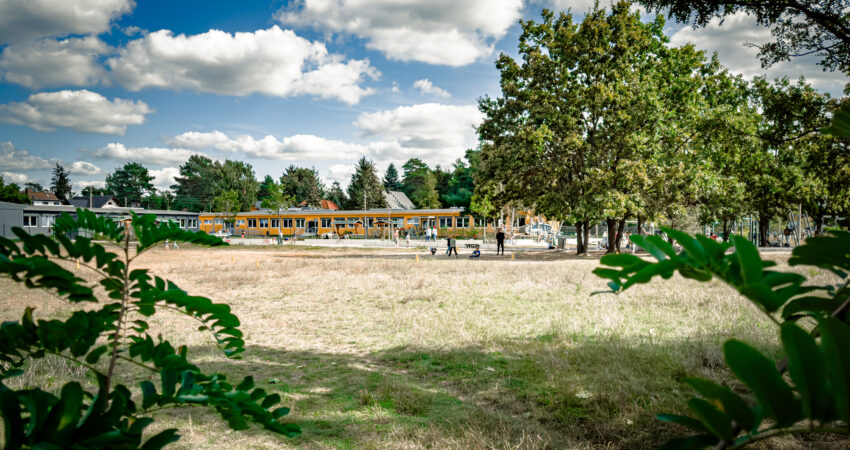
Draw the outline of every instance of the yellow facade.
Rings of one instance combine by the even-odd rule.
[[[340,235],[351,234],[364,234],[364,229],[368,229],[370,235],[383,233],[388,227],[418,231],[424,228],[425,224],[445,230],[471,229],[474,224],[473,217],[462,214],[462,209],[448,209],[340,211],[336,210],[314,210],[284,211],[280,213],[265,211],[255,211],[240,213],[233,218],[221,213],[199,213],[199,230],[209,233],[220,232],[232,229],[237,234],[243,233],[247,236],[276,236],[279,230],[278,221],[280,221],[280,230],[284,236],[335,233]],[[227,225],[228,218],[235,220],[232,226]]]

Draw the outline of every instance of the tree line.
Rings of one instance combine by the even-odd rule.
[[[234,160],[214,161],[206,156],[194,155],[179,167],[179,173],[170,189],[156,189],[153,184],[153,177],[148,169],[138,162],[128,162],[106,176],[104,186],[85,186],[79,195],[114,195],[122,205],[139,206],[151,209],[173,209],[195,211],[215,211],[235,213],[249,210],[263,202],[274,205],[274,209],[297,206],[320,207],[322,200],[330,200],[343,209],[383,208],[387,206],[383,191],[400,191],[406,194],[416,206],[421,208],[468,207],[474,188],[471,164],[459,159],[447,171],[438,166],[431,168],[419,158],[412,158],[403,164],[401,174],[392,162],[381,178],[374,162],[363,156],[356,163],[349,183],[345,189],[335,180],[330,187],[325,185],[316,169],[289,165],[278,178],[267,175],[259,181],[251,164]],[[77,195],[73,190],[69,171],[57,164],[53,171],[49,190],[65,201]],[[41,184],[27,182],[23,189],[18,184],[4,184],[0,177],[0,201],[25,203],[29,200],[22,190],[28,188],[36,191],[46,190]]]

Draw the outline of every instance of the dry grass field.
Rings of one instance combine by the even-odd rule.
[[[689,374],[736,384],[723,364],[720,343],[733,335],[775,355],[777,332],[765,317],[726,286],[716,282],[700,284],[679,278],[639,286],[619,296],[590,294],[606,288],[590,271],[598,265],[598,258],[542,257],[542,253],[520,253],[516,260],[490,258],[479,260],[424,256],[417,263],[411,250],[380,250],[237,248],[187,248],[167,253],[160,248],[140,257],[140,263],[191,292],[229,304],[241,319],[248,349],[240,360],[227,360],[190,320],[163,311],[151,325],[174,343],[189,344],[189,357],[207,370],[221,371],[236,379],[252,374],[260,387],[283,396],[293,412],[285,419],[300,424],[304,435],[295,439],[281,438],[258,428],[234,433],[214,414],[204,409],[177,409],[157,413],[157,428],[179,426],[183,438],[172,448],[647,448],[687,431],[653,419],[656,412],[679,412],[692,392],[681,380]],[[67,317],[67,305],[42,292],[26,290],[7,280],[0,280],[0,320],[17,320],[27,305],[37,306],[37,317]],[[45,360],[32,365],[23,381],[57,384],[80,373],[61,361]],[[762,444],[771,448],[842,446],[847,442],[807,442],[805,438],[791,438]],[[138,384],[142,375],[125,366],[124,384]]]

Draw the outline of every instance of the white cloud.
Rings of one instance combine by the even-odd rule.
[[[28,182],[33,181],[29,176],[25,174],[3,171],[0,174],[6,184],[13,183],[20,185],[24,184]]]
[[[199,152],[185,149],[156,148],[148,147],[127,148],[124,144],[112,142],[106,145],[106,146],[91,152],[91,156],[102,159],[109,159],[119,161],[133,161],[147,164],[164,166],[165,165],[182,164],[191,156],[195,154],[204,154]]]
[[[335,181],[339,182],[344,191],[350,180],[352,175],[355,171],[354,162],[350,164],[336,164],[329,166],[328,171],[330,176],[329,179],[328,187]]]
[[[165,142],[172,146],[193,149],[213,148],[217,145],[227,142],[231,139],[224,133],[216,130],[212,132],[200,132],[190,131],[177,136],[166,139]]]
[[[47,36],[62,37],[72,34],[98,34],[109,30],[112,20],[132,11],[136,3],[132,0],[0,0],[0,45],[12,42],[20,42]]]
[[[0,142],[0,169],[15,170],[41,170],[53,168],[59,160],[55,159],[48,160],[39,156],[30,154],[27,150],[17,149],[12,142]]]
[[[216,30],[196,35],[174,35],[170,30],[160,30],[131,41],[116,56],[107,61],[115,81],[134,91],[149,87],[178,90],[185,89],[216,94],[241,96],[257,93],[282,97],[311,95],[327,99],[333,98],[349,104],[355,104],[374,90],[360,86],[368,78],[377,79],[380,73],[366,60],[345,60],[341,55],[329,54],[324,44],[310,41],[298,36],[292,31],[274,26],[270,29],[232,34]]]
[[[78,181],[74,180],[73,184],[75,188],[79,188],[81,190],[86,187],[91,186],[98,187],[96,188],[101,188],[105,187],[105,180],[93,181]]]
[[[0,106],[0,121],[13,124],[24,125],[39,131],[55,131],[59,126],[85,132],[123,135],[128,125],[141,124],[145,122],[145,115],[154,112],[146,103],[116,98],[111,101],[99,94],[88,90],[65,90],[61,91],[33,94],[24,102],[14,102]]]
[[[428,78],[418,80],[413,83],[413,87],[419,90],[424,94],[433,95],[439,97],[447,98],[452,97],[450,93],[434,85]]]
[[[31,88],[38,88],[46,86],[63,86],[67,85],[88,86],[96,84],[103,79],[105,72],[98,62],[97,57],[109,51],[109,47],[101,40],[92,36],[81,38],[71,38],[63,40],[46,39],[10,45],[5,48],[0,56],[0,67],[5,73],[5,79],[10,82],[19,84]]]
[[[382,160],[386,159],[401,160],[420,154],[423,159],[444,163],[450,162],[464,155],[465,150],[477,146],[477,137],[475,127],[481,122],[482,116],[476,105],[447,105],[435,103],[425,103],[376,112],[360,114],[354,124],[360,129],[363,136],[376,137],[381,141],[369,145],[372,152]]]
[[[402,2],[395,0],[375,0],[367,2],[356,0],[300,0],[281,9],[276,17],[282,24],[318,28],[328,32],[354,35],[366,40],[366,47],[383,53],[390,59],[405,61],[418,61],[434,64],[457,66],[467,65],[492,54],[494,42],[504,36],[510,26],[515,24],[522,14],[523,0],[410,0]]]
[[[763,44],[773,40],[769,29],[757,24],[754,18],[743,13],[726,16],[721,26],[721,20],[717,18],[711,20],[707,27],[695,29],[689,26],[682,27],[670,37],[671,45],[677,46],[692,43],[699,49],[705,50],[709,56],[716,51],[720,62],[733,73],[740,73],[748,80],[757,75],[766,75],[770,79],[786,76],[794,80],[803,74],[811,85],[821,91],[830,93],[834,96],[841,96],[844,84],[848,81],[841,72],[824,72],[816,64],[818,59],[815,55],[793,58],[789,61],[776,64],[768,69],[763,69],[757,56],[758,49],[744,46],[745,43]]]
[[[175,177],[179,176],[179,168],[173,167],[167,167],[159,170],[149,170],[149,174],[154,177],[152,184],[159,190],[169,190],[172,185],[176,184]]]
[[[103,172],[101,168],[89,162],[83,161],[76,161],[71,164],[69,171],[73,174],[86,175],[95,175],[99,174]]]
[[[231,137],[224,133],[216,130],[211,132],[187,132],[165,141],[172,145],[179,145],[196,149],[210,148],[226,152],[241,153],[247,156],[264,159],[283,160],[314,160],[343,159],[356,157],[366,151],[366,147],[356,144],[352,144],[311,135],[296,135],[284,138],[280,140],[270,135],[258,139],[248,135],[242,135]]]

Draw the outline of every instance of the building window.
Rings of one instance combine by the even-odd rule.
[[[329,228],[333,225],[331,225],[332,222],[330,218],[322,218],[321,221],[321,227],[324,228]]]
[[[466,228],[470,225],[469,218],[470,217],[466,217],[460,216],[456,218],[456,227],[461,228]]]
[[[216,225],[220,225],[224,223],[224,220],[220,218],[217,218],[213,220]]]
[[[268,224],[269,220],[266,218],[263,218],[259,219],[259,227],[262,228],[268,228]]]
[[[257,226],[257,219],[255,218],[251,218],[247,219],[247,227],[250,228],[256,228]]]
[[[206,225],[208,225],[212,224],[212,220],[210,219],[204,219],[203,223]]]
[[[38,217],[33,215],[25,215],[23,218],[23,226],[28,227],[37,227],[38,225]]]
[[[237,227],[244,227],[245,225],[245,220],[243,219],[237,219],[235,223]]]
[[[43,219],[43,226],[46,227],[53,227],[57,216],[44,216]]]
[[[198,228],[198,219],[190,219],[190,227],[193,228]]]
[[[305,219],[303,218],[296,218],[295,220],[295,224],[296,228],[304,228],[305,226]]]
[[[280,220],[276,218],[272,218],[271,221],[271,228],[279,228],[279,224]]]
[[[406,220],[408,225],[419,226],[420,221],[419,217],[408,217]]]
[[[283,219],[282,220],[282,227],[285,228],[292,228],[292,219],[290,218],[285,218]]]
[[[451,228],[452,226],[452,217],[440,217],[439,220],[439,227],[442,228]]]

